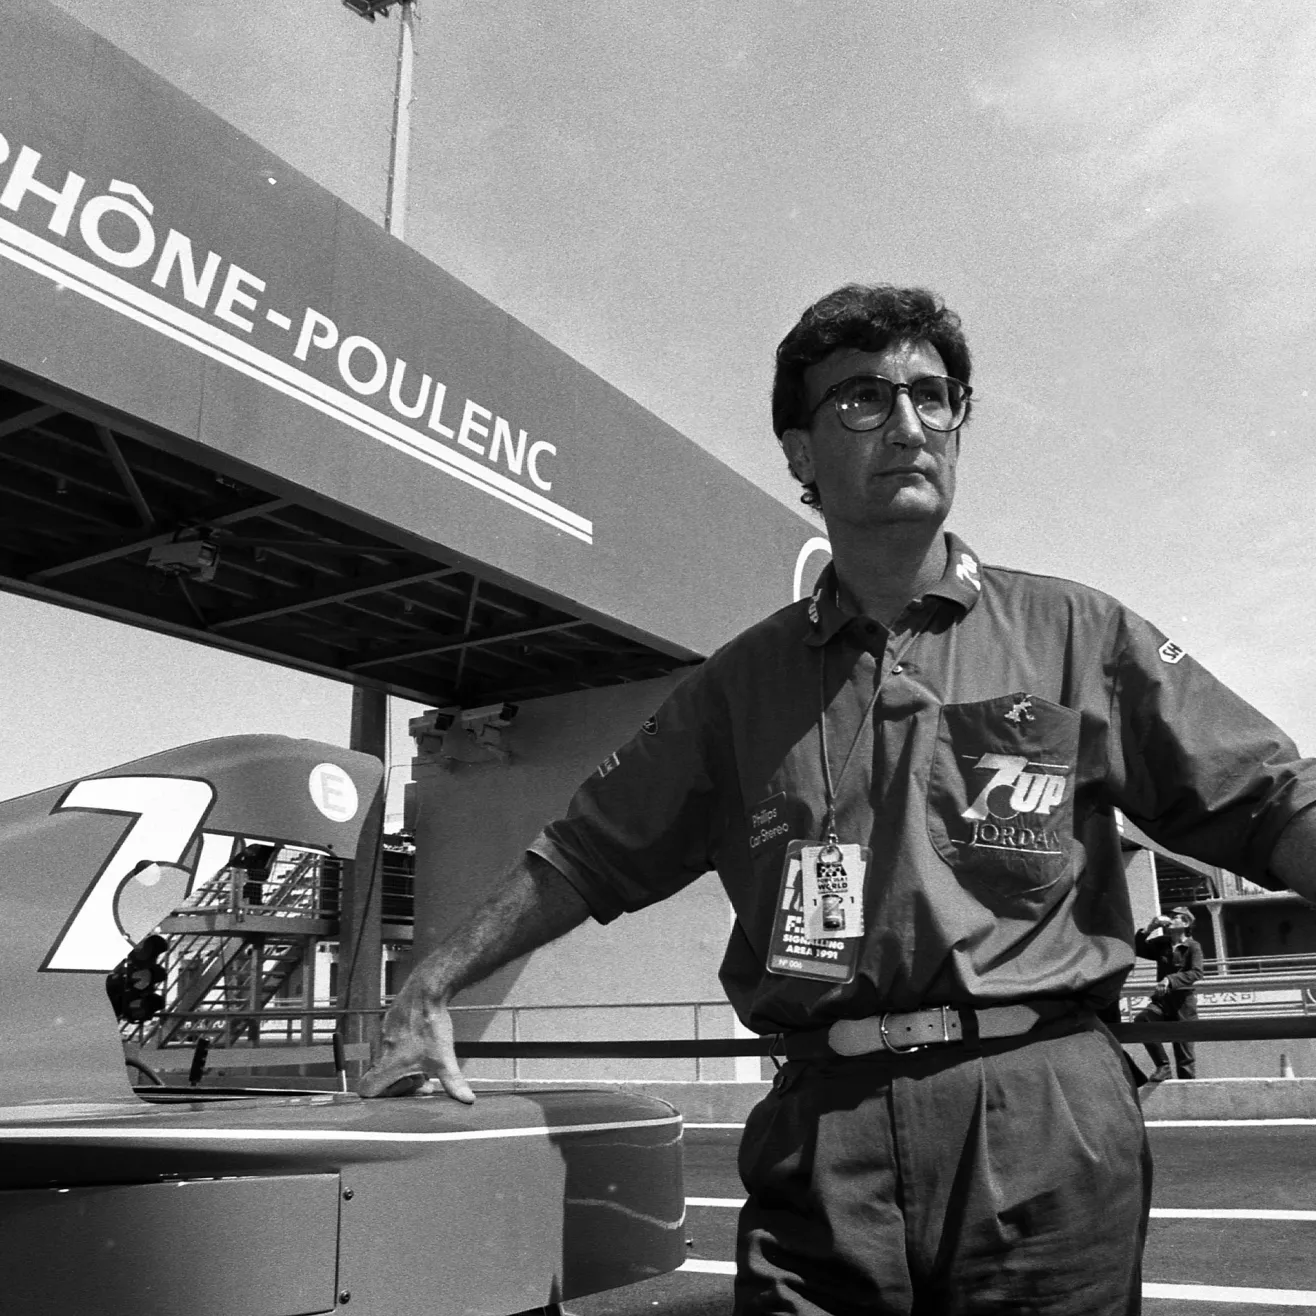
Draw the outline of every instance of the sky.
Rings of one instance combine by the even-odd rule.
[[[768,406],[773,348],[809,302],[845,280],[918,283],[936,290],[962,317],[974,357],[975,415],[964,434],[957,505],[949,523],[985,560],[1077,579],[1112,593],[1152,621],[1316,755],[1316,624],[1308,610],[1316,561],[1313,328],[1316,257],[1316,10],[1302,0],[1212,2],[741,0],[641,4],[626,0],[419,0],[407,241],[785,503],[798,497],[771,432]],[[0,706],[12,751],[0,765],[0,799],[192,739],[251,730],[345,740],[349,695],[345,686],[2,595],[7,674]],[[366,24],[333,0],[266,6],[219,0],[58,0],[59,4],[369,215],[382,215],[398,19]],[[395,704],[392,759],[405,774],[407,707]]]

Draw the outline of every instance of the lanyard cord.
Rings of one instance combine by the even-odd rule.
[[[830,769],[826,727],[827,706],[825,676],[827,646],[819,646],[819,718],[818,722],[819,742],[825,797],[825,841],[831,847],[840,843],[836,831],[836,791],[843,782],[864,729],[872,714],[886,679],[886,672],[879,676],[847,751],[834,785]],[[925,631],[938,609],[928,609],[925,620],[913,629],[895,654],[889,672],[897,668],[915,640]]]

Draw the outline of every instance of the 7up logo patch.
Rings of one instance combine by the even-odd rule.
[[[961,816],[968,820],[981,820],[992,816],[989,801],[994,791],[1006,787],[1012,787],[1007,806],[1011,814],[1027,813],[1041,815],[1049,814],[1063,800],[1066,782],[1065,772],[1028,771],[1028,760],[1021,756],[987,753],[979,758],[975,766],[992,774],[977,797]]]
[[[972,833],[967,842],[970,846],[1048,854],[1059,853],[1059,838],[1049,824],[1054,811],[1064,802],[1069,770],[1068,765],[1031,763],[1025,756],[996,753],[985,753],[973,759],[973,767],[967,775],[980,779],[982,784],[976,796],[961,813],[961,818],[972,824]]]

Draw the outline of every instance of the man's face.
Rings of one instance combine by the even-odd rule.
[[[955,491],[955,469],[959,450],[958,433],[939,433],[922,427],[909,396],[902,391],[889,418],[877,430],[855,433],[843,427],[830,400],[819,407],[808,429],[787,429],[782,438],[793,471],[803,483],[817,483],[824,517],[830,529],[842,524],[873,527],[902,522],[940,525],[949,514]],[[804,371],[809,408],[814,407],[830,387],[855,375],[876,374],[898,383],[948,374],[939,352],[927,342],[890,345],[878,353],[842,348]]]

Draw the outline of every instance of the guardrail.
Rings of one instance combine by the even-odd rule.
[[[697,1035],[667,1039],[527,1040],[518,1036],[496,1041],[457,1040],[456,1051],[461,1059],[511,1059],[514,1080],[521,1078],[520,1061],[550,1059],[695,1059],[697,1080],[704,1078],[704,1060],[772,1055],[774,1036],[708,1038]],[[333,1044],[339,1028],[350,1016],[380,1017],[381,1010],[288,1010],[277,1014],[299,1025],[309,1016],[323,1022],[325,1044],[314,1045],[251,1041],[244,1045],[212,1049],[209,1060],[212,1068],[241,1069],[282,1066],[368,1061],[373,1050],[368,1042]],[[1315,1013],[1278,1016],[1211,1017],[1182,1022],[1119,1023],[1110,1029],[1120,1043],[1171,1042],[1177,1040],[1205,1041],[1284,1040],[1316,1037]],[[456,1014],[499,1011],[540,1012],[555,1010],[633,1009],[646,1004],[697,1009],[714,1006],[730,1011],[726,1002],[690,1001],[683,1002],[590,1004],[586,1005],[456,1006]],[[167,1071],[186,1068],[193,1052],[191,1044],[155,1050],[143,1047],[139,1058],[154,1069]],[[269,1021],[268,1012],[233,1012],[234,1017]]]
[[[1316,1015],[1316,973],[1260,973],[1247,975],[1207,976],[1196,984],[1196,1003],[1200,1016],[1210,1018],[1228,1017],[1233,1018]],[[1153,975],[1138,981],[1126,981],[1121,990],[1122,1011],[1127,1019],[1150,1000],[1150,990],[1156,981]]]

